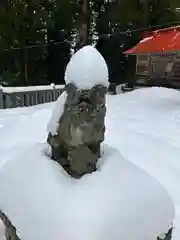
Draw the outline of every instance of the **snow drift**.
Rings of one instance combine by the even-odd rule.
[[[17,229],[18,236],[23,240],[31,240],[48,239],[57,240],[61,239],[66,240],[112,240],[126,239],[131,240],[154,240],[161,234],[167,233],[172,224],[174,213],[173,205],[169,196],[161,185],[154,179],[142,170],[131,163],[123,159],[117,150],[104,146],[103,151],[103,156],[99,163],[99,170],[91,174],[85,176],[80,180],[76,180],[69,177],[60,166],[45,156],[46,147],[42,144],[25,148],[22,150],[1,169],[0,180],[0,207],[5,212]]]

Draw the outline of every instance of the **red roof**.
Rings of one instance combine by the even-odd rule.
[[[134,47],[133,48],[126,51],[125,50],[125,54],[139,54],[146,53],[171,52],[180,50],[180,26],[176,26],[178,27],[174,27],[163,29],[162,29],[146,34],[142,40]]]

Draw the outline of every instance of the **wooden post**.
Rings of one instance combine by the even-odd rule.
[[[152,75],[152,66],[151,55],[149,52],[148,57],[148,79],[147,80],[151,79]]]
[[[0,85],[0,109],[3,109],[4,104],[3,95],[3,90]]]

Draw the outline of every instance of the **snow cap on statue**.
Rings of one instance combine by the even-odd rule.
[[[79,89],[87,90],[92,88],[97,85],[102,85],[106,87],[110,86],[109,85],[109,77],[108,68],[106,63],[103,57],[95,47],[87,45],[89,46],[85,46],[75,53],[70,60],[66,68],[65,75],[65,81],[67,85],[71,83],[73,84]]]

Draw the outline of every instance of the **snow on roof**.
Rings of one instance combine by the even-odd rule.
[[[111,240],[115,239],[134,240],[155,240],[160,235],[168,232],[169,228],[171,228],[174,215],[174,209],[173,204],[168,194],[157,180],[138,167],[122,158],[118,151],[105,145],[103,149],[104,154],[102,158],[99,162],[98,171],[92,174],[88,174],[79,180],[70,178],[64,171],[60,165],[46,157],[44,153],[46,145],[37,144],[26,148],[19,147],[15,149],[15,153],[8,162],[1,170],[0,179],[0,208],[5,212],[17,229],[17,232],[21,240],[77,240]]]
[[[66,68],[65,75],[65,80],[66,84],[73,83],[77,88],[82,89],[89,89],[95,86],[96,85],[103,85],[107,87],[109,86],[109,81],[108,83],[109,76],[107,64],[102,56],[97,50],[97,49],[91,46],[85,46],[75,53],[72,57]]]
[[[142,43],[147,41],[154,38],[152,37],[154,36],[149,36],[151,37],[146,37],[141,40],[140,42]]]

